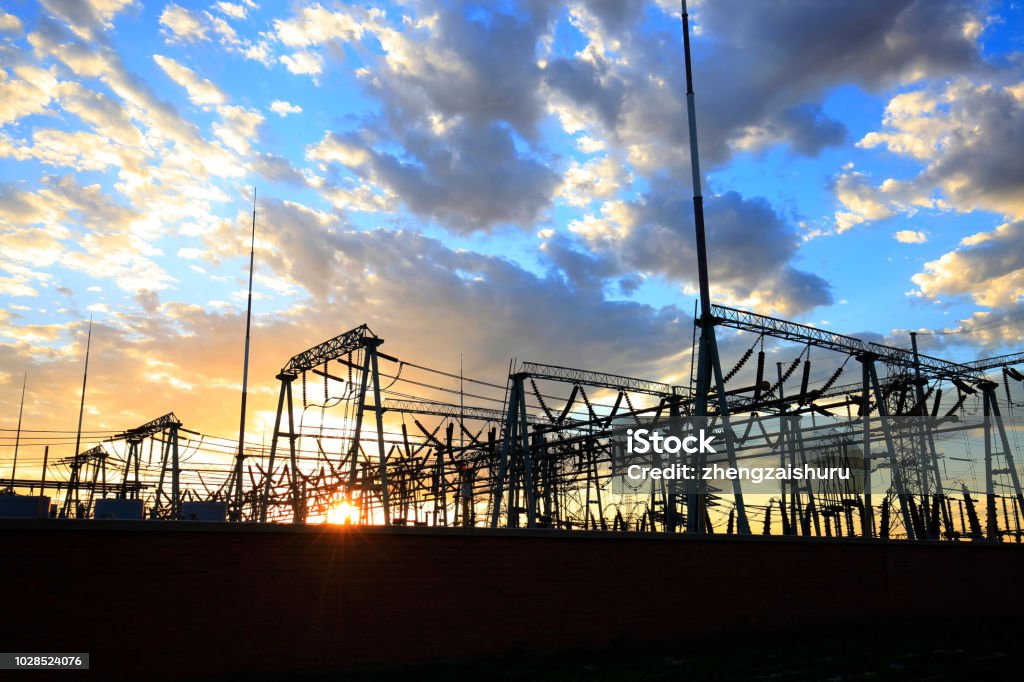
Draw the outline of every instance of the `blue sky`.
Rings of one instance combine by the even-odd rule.
[[[96,427],[121,428],[174,408],[189,423],[229,434],[237,401],[252,187],[258,192],[254,428],[273,405],[275,371],[292,354],[365,321],[408,359],[451,369],[463,352],[468,371],[500,379],[510,356],[670,380],[686,375],[696,282],[678,9],[672,2],[332,3],[11,0],[0,20],[0,405],[13,406],[24,370],[34,378],[29,413],[37,422],[70,422],[88,317],[96,318],[98,384],[88,417]],[[692,4],[697,104],[715,301],[853,334],[874,333],[903,346],[914,328],[930,352],[963,359],[1018,350],[1024,325],[1024,77],[1020,3],[891,0],[755,3],[727,0]]]

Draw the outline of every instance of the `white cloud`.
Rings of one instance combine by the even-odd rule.
[[[867,183],[867,177],[862,173],[856,171],[841,174],[836,181],[835,188],[836,197],[844,209],[835,213],[836,228],[839,233],[844,232],[861,223],[880,220],[890,217],[896,212],[884,202],[878,199],[878,191]]]
[[[247,155],[251,147],[251,142],[255,140],[257,128],[264,121],[264,117],[257,111],[238,106],[222,106],[218,110],[222,117],[223,122],[213,124],[213,132],[223,143],[240,155]]]
[[[598,199],[609,199],[630,183],[632,179],[626,171],[622,162],[609,155],[589,160],[583,164],[574,161],[564,175],[563,182],[557,193],[571,206],[583,207]]]
[[[19,18],[13,15],[0,11],[0,32],[16,33],[21,33],[23,30],[23,26]]]
[[[307,150],[307,159],[325,164],[336,162],[350,168],[361,166],[369,162],[371,157],[369,153],[365,148],[346,139],[333,134],[328,133],[321,141]]]
[[[220,12],[235,19],[244,19],[247,14],[247,8],[243,5],[226,2],[218,2],[213,6]]]
[[[236,47],[242,44],[236,32],[225,20],[208,12],[204,12],[205,17],[216,33],[220,35],[220,43],[227,46]]]
[[[576,139],[576,143],[577,149],[584,153],[589,154],[600,152],[606,148],[606,145],[604,141],[584,135]]]
[[[995,69],[978,78],[961,77],[932,86],[894,96],[887,105],[882,131],[868,133],[857,145],[864,148],[881,148],[893,154],[910,158],[923,165],[917,175],[893,184],[913,203],[921,205],[940,195],[943,206],[962,212],[985,210],[997,212],[1009,218],[1024,218],[1024,160],[1019,151],[1020,141],[1024,136],[1024,82],[1019,66],[1011,65],[1001,69]]]
[[[179,258],[191,260],[200,259],[204,257],[205,253],[205,250],[189,247],[178,248],[177,255]]]
[[[218,105],[224,103],[226,99],[224,93],[210,81],[199,77],[190,69],[167,57],[158,54],[153,56],[154,61],[163,69],[172,80],[187,90],[190,100],[195,104],[203,106],[208,105]]]
[[[280,116],[284,117],[290,114],[295,114],[300,113],[303,111],[302,107],[283,100],[274,100],[270,106],[270,110]]]
[[[59,84],[54,66],[45,70],[35,66],[23,65],[14,68],[14,72],[17,77],[12,79],[6,71],[0,68],[0,125],[15,121],[25,116],[43,112],[54,96]]]
[[[264,40],[260,40],[255,43],[250,44],[242,49],[242,54],[248,59],[259,62],[268,67],[272,66],[275,61],[268,42]]]
[[[113,27],[113,17],[123,9],[133,4],[135,0],[41,0],[42,4],[54,15],[64,20],[70,29],[78,36],[86,40],[97,40],[101,33]]]
[[[333,40],[348,42],[360,39],[365,29],[358,19],[345,12],[328,10],[318,4],[305,8],[294,18],[287,20],[274,20],[274,26],[278,39],[287,46],[303,48],[326,43]]]
[[[961,247],[925,264],[924,271],[913,276],[912,281],[918,285],[921,294],[929,298],[936,298],[940,296],[969,296],[978,304],[991,307],[1019,305],[1024,298],[1024,221],[1003,224],[990,232],[977,234],[962,240]]]
[[[919,244],[927,242],[927,234],[921,231],[907,230],[901,230],[894,233],[893,236],[898,242],[906,244]]]
[[[316,75],[322,73],[323,59],[320,55],[307,51],[302,51],[280,57],[280,62],[285,65],[289,72],[298,75]]]
[[[160,24],[171,34],[170,39],[174,41],[185,42],[200,42],[208,40],[208,29],[197,15],[173,3],[172,3],[166,6],[160,17]]]

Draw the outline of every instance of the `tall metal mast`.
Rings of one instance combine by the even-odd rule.
[[[76,435],[75,447],[73,455],[73,467],[79,466],[77,459],[80,449],[81,438],[87,382],[89,359],[91,347],[91,334],[93,321],[92,314],[90,317],[87,339],[87,344],[80,404],[80,410]],[[62,517],[67,518],[72,514],[71,509],[72,495],[77,503],[78,498],[77,481],[77,477],[73,489],[69,484],[62,514]]]
[[[16,439],[14,450],[11,478],[11,490],[13,493],[16,477],[16,470],[20,439],[25,393],[27,378],[27,372],[24,373],[23,380],[23,386],[22,388]]]
[[[686,0],[681,0],[681,15],[683,32],[689,143],[690,151],[700,303],[700,323],[701,328],[698,356],[697,392],[695,398],[695,414],[699,419],[708,417],[708,398],[712,376],[716,382],[719,401],[719,413],[723,416],[724,437],[729,456],[729,466],[735,466],[735,454],[727,419],[728,407],[725,400],[724,385],[714,332],[714,320],[711,310],[706,240],[698,147],[690,47],[688,14]],[[698,475],[698,481],[692,481],[688,493],[687,530],[691,532],[705,532],[705,491],[702,478]],[[749,527],[738,480],[734,480],[738,529],[741,534],[749,534]],[[704,470],[704,455],[695,455],[695,461],[698,474]]]
[[[235,503],[232,512],[232,520],[238,522],[242,520],[242,484],[244,453],[244,444],[247,398],[247,389],[250,347],[251,314],[252,310],[252,293],[254,262],[254,250],[256,215],[256,189],[254,186],[250,257],[244,357],[238,448],[234,475],[235,483],[234,499]]]
[[[687,90],[686,94],[694,210],[698,267],[700,306],[701,319],[706,323],[711,319],[711,310],[706,242],[697,135],[694,92],[692,74],[688,19],[686,0],[681,0],[684,46],[685,71]],[[703,373],[697,376],[698,394],[698,406],[702,401],[706,411],[706,398],[709,388],[707,378]],[[698,415],[705,416],[706,412],[698,411]],[[701,338],[706,337],[702,330]],[[704,349],[703,342],[700,348]]]
[[[78,455],[80,448],[81,436],[85,401],[89,360],[91,345],[91,334],[93,322],[92,316],[90,316],[87,338],[87,344],[80,404],[80,410],[76,435],[75,449],[73,454]]]

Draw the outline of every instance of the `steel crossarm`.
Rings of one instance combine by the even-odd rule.
[[[170,428],[177,428],[182,426],[182,422],[171,412],[132,429],[127,430],[121,433],[107,439],[107,441],[125,440],[137,442]]]
[[[366,325],[366,323],[298,354],[292,357],[282,369],[279,375],[294,378],[307,371],[323,365],[327,362],[339,358],[364,347],[369,339],[378,340],[377,336]]]
[[[659,396],[684,395],[688,394],[688,389],[680,386],[672,386],[666,383],[612,374],[530,362],[523,362],[519,371],[535,378],[600,387],[624,391],[629,391]]]
[[[505,415],[502,411],[478,407],[464,407],[455,404],[439,402],[391,399],[384,399],[384,410],[397,413],[441,416],[449,418],[470,419],[497,422],[505,421]],[[533,415],[528,415],[528,421],[532,424],[547,424],[546,420],[540,419]]]
[[[914,354],[910,351],[879,344],[805,325],[719,305],[712,305],[712,314],[715,324],[785,340],[807,344],[852,355],[870,354],[887,364],[913,369],[915,363]],[[968,365],[949,361],[918,353],[921,374],[937,378],[963,378],[979,376],[979,370]]]

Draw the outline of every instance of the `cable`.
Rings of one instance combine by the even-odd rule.
[[[918,332],[918,336],[936,336],[945,335],[968,334],[984,331],[1010,325],[1012,321],[1018,318],[1024,317],[1024,310],[1009,314],[995,320],[993,320],[964,329],[964,328],[949,330],[926,332]]]

